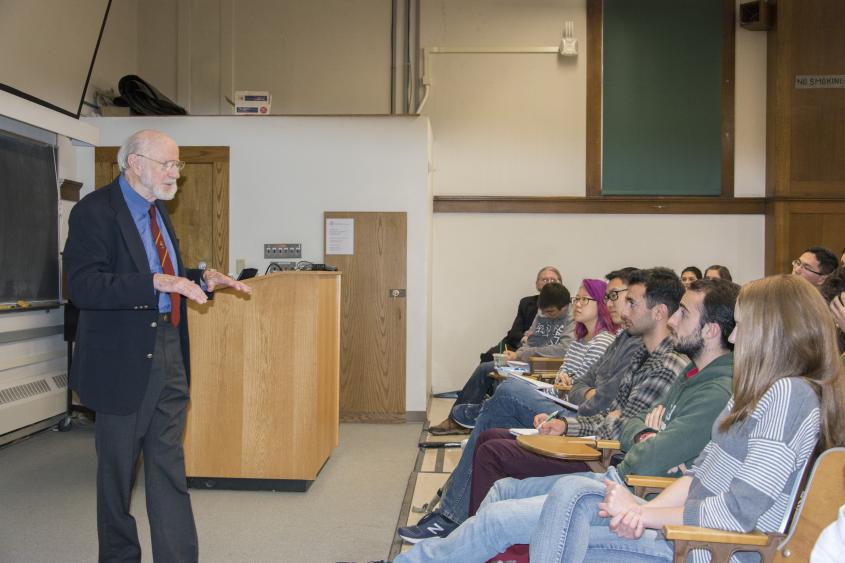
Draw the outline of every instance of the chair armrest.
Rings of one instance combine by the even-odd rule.
[[[554,383],[554,388],[557,392],[562,393],[567,393],[572,390],[571,389],[571,385],[569,385],[562,383]]]
[[[528,363],[530,364],[532,373],[539,371],[557,371],[563,362],[563,358],[536,356],[528,357]]]
[[[604,440],[598,439],[600,440],[596,440],[595,447],[601,449],[616,450],[621,451],[621,443],[616,440]]]
[[[632,487],[643,487],[659,489],[665,489],[675,481],[677,480],[676,478],[668,477],[645,476],[635,475],[628,475],[624,478],[627,484]]]
[[[536,377],[542,381],[547,381],[554,380],[557,376],[557,370],[540,370],[534,369],[531,374]]]
[[[748,533],[736,532],[702,527],[678,525],[667,525],[662,529],[667,540],[680,540],[716,543],[733,544],[751,546],[762,546],[767,545],[770,540],[770,535],[755,531]]]
[[[497,371],[493,370],[495,371],[488,372],[487,377],[496,381],[502,381],[506,379],[507,379],[507,377],[500,374]]]

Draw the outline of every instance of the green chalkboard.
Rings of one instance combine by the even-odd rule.
[[[722,2],[717,0],[603,0],[602,193],[616,195],[721,195],[721,108]]]

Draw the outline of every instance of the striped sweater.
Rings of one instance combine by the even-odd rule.
[[[608,347],[612,344],[617,334],[606,331],[602,331],[588,341],[574,340],[570,345],[559,371],[569,374],[573,380],[580,379],[597,360],[604,355]]]
[[[764,532],[780,532],[784,517],[792,504],[791,494],[796,479],[801,479],[803,470],[816,445],[820,430],[820,414],[818,397],[810,385],[800,378],[782,378],[772,385],[746,420],[733,424],[725,433],[718,430],[719,423],[734,405],[732,398],[712,428],[712,438],[687,474],[693,477],[684,509],[684,524],[745,532],[755,529]],[[709,561],[709,554],[697,549],[689,558],[696,563]],[[756,555],[745,553],[732,557],[731,562],[757,561]]]

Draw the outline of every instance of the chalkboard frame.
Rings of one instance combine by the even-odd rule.
[[[602,191],[603,167],[603,90],[604,86],[603,55],[604,0],[587,0],[587,125],[586,198],[613,198],[617,197],[652,198],[669,196],[675,198],[696,198],[707,197],[713,199],[730,200],[734,198],[734,135],[735,7],[733,0],[722,0],[721,44],[722,48],[721,71],[721,121],[720,125],[721,147],[720,194],[711,196],[689,195],[681,193],[667,194],[652,194],[644,192],[640,194],[610,195]],[[695,22],[678,21],[676,25],[694,25]]]

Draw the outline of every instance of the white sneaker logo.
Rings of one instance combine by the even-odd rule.
[[[436,534],[439,532],[442,532],[446,530],[439,524],[435,524],[428,527],[426,529],[429,533]]]

